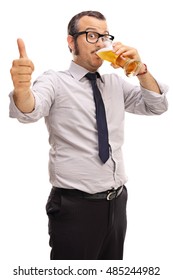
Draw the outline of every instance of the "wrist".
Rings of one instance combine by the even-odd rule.
[[[138,76],[143,75],[147,73],[148,72],[147,65],[143,63],[139,73],[135,76]]]

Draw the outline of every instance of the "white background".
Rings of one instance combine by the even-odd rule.
[[[173,46],[171,37],[173,23],[171,1],[167,0],[157,1],[147,0],[143,1],[135,0],[128,1],[98,0],[77,1],[63,0],[60,6],[60,1],[52,0],[36,0],[32,1],[18,0],[7,0],[0,3],[0,120],[1,127],[0,148],[0,253],[3,264],[1,273],[9,279],[13,279],[11,270],[15,267],[22,264],[36,266],[40,263],[50,265],[49,256],[50,249],[48,245],[47,220],[45,209],[46,201],[51,188],[48,175],[48,135],[43,119],[33,124],[23,125],[16,120],[9,118],[9,93],[13,88],[10,72],[12,60],[18,58],[17,38],[22,37],[25,43],[28,55],[35,65],[33,80],[44,71],[49,69],[60,70],[68,69],[71,58],[67,45],[66,34],[68,21],[77,13],[86,10],[98,10],[106,16],[109,28],[110,34],[114,35],[116,40],[137,48],[143,60],[152,74],[160,80],[169,85],[170,90],[168,94],[169,110],[161,116],[148,117],[126,114],[124,154],[126,169],[129,180],[127,184],[129,195],[127,210],[128,218],[128,227],[124,251],[124,260],[120,265],[161,266],[162,272],[160,279],[165,279],[166,275],[170,276],[173,245],[172,236],[173,236],[172,219],[173,208],[172,197],[173,193],[172,172],[173,147],[172,120],[173,115],[172,110],[173,103],[172,90],[172,54]],[[133,83],[138,83],[137,79],[125,77],[122,69],[116,70],[110,67],[109,63],[105,62],[101,69],[103,73],[115,71]]]

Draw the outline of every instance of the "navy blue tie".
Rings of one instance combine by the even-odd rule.
[[[104,163],[108,160],[109,156],[109,148],[108,133],[106,117],[105,109],[104,104],[102,99],[101,94],[96,82],[97,76],[99,76],[99,73],[95,72],[97,73],[87,73],[86,76],[91,83],[93,91],[94,98],[96,109],[96,116],[98,135],[99,155],[100,158],[103,163]]]

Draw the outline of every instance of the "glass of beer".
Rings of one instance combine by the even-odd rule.
[[[136,76],[138,73],[141,67],[141,62],[134,59],[129,58],[127,57],[123,57],[123,55],[117,55],[113,50],[112,46],[107,46],[109,47],[105,47],[97,51],[96,54],[102,59],[110,62],[119,66],[124,69],[125,74],[129,77],[132,76]]]

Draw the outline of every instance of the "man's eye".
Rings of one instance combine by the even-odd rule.
[[[95,33],[89,33],[89,37],[92,39],[95,39],[97,37]]]

